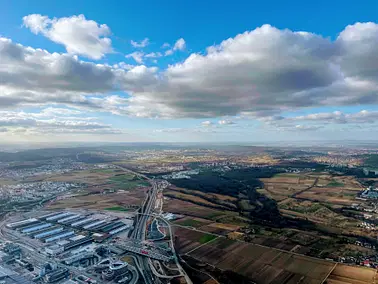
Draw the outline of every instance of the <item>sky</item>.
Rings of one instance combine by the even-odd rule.
[[[339,140],[378,140],[378,1],[361,0],[355,6],[339,0],[329,1],[215,1],[176,1],[100,1],[94,0],[36,1],[0,0],[0,140],[4,143],[69,142],[237,142]]]

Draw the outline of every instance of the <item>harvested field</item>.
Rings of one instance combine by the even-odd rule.
[[[221,206],[215,203],[210,202],[200,197],[192,195],[179,192],[175,191],[169,191],[169,190],[164,192],[164,195],[171,198],[175,198],[180,199],[191,202],[196,203],[202,204],[206,206],[217,207],[221,207]]]
[[[132,193],[128,192],[121,192],[102,195],[104,194],[88,195],[76,196],[65,199],[60,199],[53,202],[49,204],[48,208],[51,209],[79,208],[96,209],[103,209],[115,207],[120,206],[128,206],[132,205],[136,206],[140,206],[141,202],[144,200],[146,191],[136,191]]]
[[[219,223],[213,223],[208,225],[200,227],[200,229],[204,231],[221,235],[226,235],[230,233],[231,232],[237,231],[240,227],[235,225]]]
[[[300,255],[289,252],[243,242],[232,240],[222,237],[207,243],[201,246],[199,240],[201,233],[194,231],[180,228],[175,230],[175,233],[178,237],[177,249],[180,254],[187,254],[201,262],[207,263],[223,270],[231,270],[249,278],[258,284],[275,283],[279,284],[290,283],[302,283],[319,284],[324,283],[343,284],[341,283],[362,284],[375,283],[374,278],[376,274],[376,270],[362,267],[351,267],[323,260]],[[360,282],[355,282],[358,278]]]
[[[196,228],[200,227],[205,226],[210,223],[211,223],[211,221],[204,219],[198,218],[194,218],[187,217],[180,219],[174,222],[174,224],[177,224],[183,226],[195,227]]]
[[[189,202],[181,200],[176,199],[172,200],[173,199],[169,200],[165,199],[163,207],[163,211],[190,216],[198,217],[215,221],[216,220],[232,216],[238,217],[238,213],[236,212],[218,210],[199,205]]]
[[[375,279],[377,277],[376,270],[368,268],[360,267],[356,267],[338,264],[327,279],[327,284],[363,284],[378,283]]]

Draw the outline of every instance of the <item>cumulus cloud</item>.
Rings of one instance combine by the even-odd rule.
[[[335,41],[309,32],[297,32],[289,30],[282,30],[266,25],[225,40],[218,45],[208,47],[206,54],[192,53],[184,62],[169,66],[161,75],[159,83],[147,92],[132,94],[135,98],[132,103],[134,107],[158,117],[190,117],[199,118],[242,115],[254,117],[277,115],[284,111],[289,111],[309,107],[372,104],[378,103],[378,76],[373,76],[378,70],[377,60],[369,60],[366,56],[359,57],[358,51],[362,50],[374,58],[378,51],[376,40],[378,36],[378,25],[371,23],[359,23],[344,29]],[[353,60],[357,62],[351,64],[347,63]],[[352,36],[356,32],[358,37]]]
[[[137,63],[142,64],[143,62],[144,53],[142,52],[137,51],[135,52],[134,52],[125,56],[127,58],[133,58]]]
[[[157,58],[162,56],[163,55],[159,52],[151,52],[153,53],[149,53],[144,56],[147,58]]]
[[[169,48],[170,46],[170,44],[169,43],[165,43],[160,47],[164,49],[166,48]]]
[[[114,67],[106,65],[82,61],[74,56],[67,54],[50,53],[44,50],[35,49],[17,44],[6,38],[0,38],[0,109],[25,105],[33,105],[38,106],[48,104],[61,104],[71,106],[101,110],[107,108],[105,98],[95,99],[96,95],[105,95],[109,92],[117,91],[142,92],[145,87],[155,83],[157,69],[144,66],[131,66],[127,70],[118,66]]]
[[[181,51],[185,49],[186,45],[186,43],[184,39],[182,38],[181,38],[177,40],[174,45],[173,49],[174,51],[178,50],[182,50]]]
[[[27,113],[22,111],[18,112],[14,111],[0,111],[0,129],[6,129],[6,132],[15,132],[26,131],[43,134],[55,133],[68,134],[66,133],[97,134],[118,134],[123,132],[119,129],[115,129],[110,125],[104,124],[97,121],[88,120],[86,117],[73,116],[75,117],[66,117],[66,115],[77,115],[78,113],[71,110],[63,111],[63,109],[53,108],[47,108],[38,113]],[[57,115],[62,113],[62,116]]]
[[[222,125],[231,125],[236,123],[230,120],[221,120],[217,122],[219,123],[217,124]]]
[[[200,124],[203,126],[208,127],[213,125],[214,124],[210,121],[204,121]]]
[[[112,66],[83,61],[72,55],[53,53],[16,44],[7,39],[0,39],[0,104],[2,108],[37,104],[63,105],[78,109],[88,109],[109,112],[120,115],[133,115],[139,117],[170,118],[209,118],[242,116],[277,121],[290,123],[290,128],[299,125],[308,125],[299,119],[291,121],[283,117],[282,113],[306,108],[328,106],[346,106],[378,104],[378,44],[378,25],[374,23],[357,23],[347,27],[333,40],[309,32],[282,30],[266,25],[225,40],[218,45],[208,47],[205,53],[192,53],[185,61],[168,66],[164,71],[142,65],[136,66],[119,63]],[[28,26],[35,32],[39,33],[54,26],[42,16],[28,19]],[[161,53],[149,53],[147,57],[143,52],[136,52],[127,56],[141,63],[145,57],[153,58]],[[332,114],[332,121],[338,122],[358,120],[345,114]],[[185,48],[185,41],[181,41],[168,50],[181,50]],[[121,95],[105,95],[111,92],[125,92],[129,96]]]
[[[171,49],[166,50],[164,54],[165,56],[169,56],[173,54],[176,51],[181,51],[185,50],[186,46],[186,43],[184,39],[182,38],[181,38],[177,40]],[[163,44],[162,48],[167,48],[171,46],[167,43],[166,43],[164,44]]]
[[[30,29],[34,33],[43,35],[56,43],[64,45],[68,53],[73,54],[82,55],[92,59],[101,59],[106,54],[112,52],[111,39],[108,37],[111,33],[110,28],[104,24],[99,24],[92,20],[87,20],[84,15],[50,19],[49,17],[38,14],[33,14],[23,17],[23,22],[24,26]]]
[[[143,40],[139,42],[131,40],[131,45],[135,48],[143,48],[149,45],[149,43],[150,43],[148,38],[144,38]]]

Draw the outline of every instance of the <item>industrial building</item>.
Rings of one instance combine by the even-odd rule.
[[[32,238],[34,238],[34,236],[39,234],[42,233],[53,230],[54,229],[59,228],[59,226],[51,226],[53,227],[49,227],[47,228],[41,229],[37,231],[32,232],[27,234],[28,235]]]
[[[57,234],[59,235],[54,235],[44,239],[44,242],[48,243],[51,242],[60,240],[64,238],[66,238],[70,236],[74,235],[74,231],[64,231],[64,232]]]
[[[53,221],[69,216],[74,214],[75,213],[68,212],[65,212],[52,216],[46,218],[46,221]]]
[[[98,231],[102,229],[104,227],[110,224],[109,222],[105,222],[90,228],[90,231]]]
[[[106,221],[104,220],[98,220],[94,222],[89,224],[82,227],[85,230],[87,230],[96,226],[106,223]]]
[[[60,220],[62,222],[58,222],[61,224],[68,225],[70,225],[76,222],[83,220],[87,218],[86,216],[81,215],[79,216],[78,216],[69,220],[64,221],[64,222]],[[69,218],[68,216],[67,218]]]
[[[113,230],[109,232],[109,235],[114,235],[121,232],[126,230],[130,228],[130,226],[129,225],[125,225],[123,226],[122,226]]]
[[[113,222],[109,224],[109,225],[102,228],[101,231],[101,232],[108,233],[113,230],[117,228],[126,225],[123,222],[119,221],[117,222]]]
[[[24,278],[15,272],[4,267],[0,266],[0,283],[9,284],[32,284],[34,283]]]
[[[64,248],[62,246],[58,245],[53,245],[45,248],[45,252],[49,255],[54,256],[58,254],[63,252],[64,250]]]
[[[72,227],[78,227],[85,224],[90,222],[94,220],[95,219],[88,217],[90,218],[87,218],[77,222],[71,224]]]
[[[36,239],[40,239],[41,238],[50,236],[55,234],[58,233],[62,232],[65,229],[62,227],[58,227],[56,228],[55,228],[51,230],[47,231],[34,235],[35,240]]]
[[[39,224],[27,227],[21,230],[22,233],[29,233],[33,232],[46,228],[53,226],[52,224],[46,223],[42,223],[40,224]]]
[[[76,241],[86,237],[87,236],[81,235],[77,235],[68,239],[71,241]]]
[[[128,264],[127,262],[117,261],[115,262],[111,262],[108,269],[107,269],[102,272],[102,276],[104,280],[108,281],[115,280],[122,278],[128,273]]]
[[[7,227],[12,229],[16,229],[20,227],[34,224],[38,223],[38,220],[35,218],[31,218],[29,219],[28,219],[12,223],[10,223],[6,225]]]
[[[50,283],[58,282],[58,281],[68,277],[69,275],[69,270],[66,268],[59,268],[57,269],[47,273],[44,277],[45,282]]]
[[[55,212],[51,213],[38,217],[38,219],[43,220],[44,220],[49,217],[55,216],[60,214],[63,212],[58,211],[60,212]]]
[[[59,218],[58,223],[63,223],[67,221],[69,221],[76,218],[81,217],[81,215],[79,214],[74,214],[74,215],[66,217],[62,219],[60,219]]]
[[[87,237],[81,238],[77,240],[72,241],[68,244],[64,246],[64,249],[65,251],[68,250],[75,248],[79,246],[85,245],[90,243],[93,242],[93,237],[89,236]]]

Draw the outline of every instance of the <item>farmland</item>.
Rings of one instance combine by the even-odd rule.
[[[127,210],[131,206],[139,206],[144,198],[149,185],[147,181],[141,179],[131,174],[118,169],[104,169],[99,170],[81,171],[55,176],[53,175],[45,178],[45,180],[54,181],[73,181],[83,183],[83,188],[74,194],[64,195],[47,206],[52,209],[75,208],[101,209],[122,211]]]
[[[181,228],[176,228],[175,233],[177,237],[176,245],[180,254],[186,255],[198,261],[212,265],[222,270],[230,270],[247,277],[257,283],[320,283],[349,283],[364,284],[373,283],[376,275],[376,270],[359,267],[351,267],[327,261],[300,255],[294,253],[243,242],[231,240],[223,237],[213,238],[201,244],[201,240],[206,235],[200,232]]]

